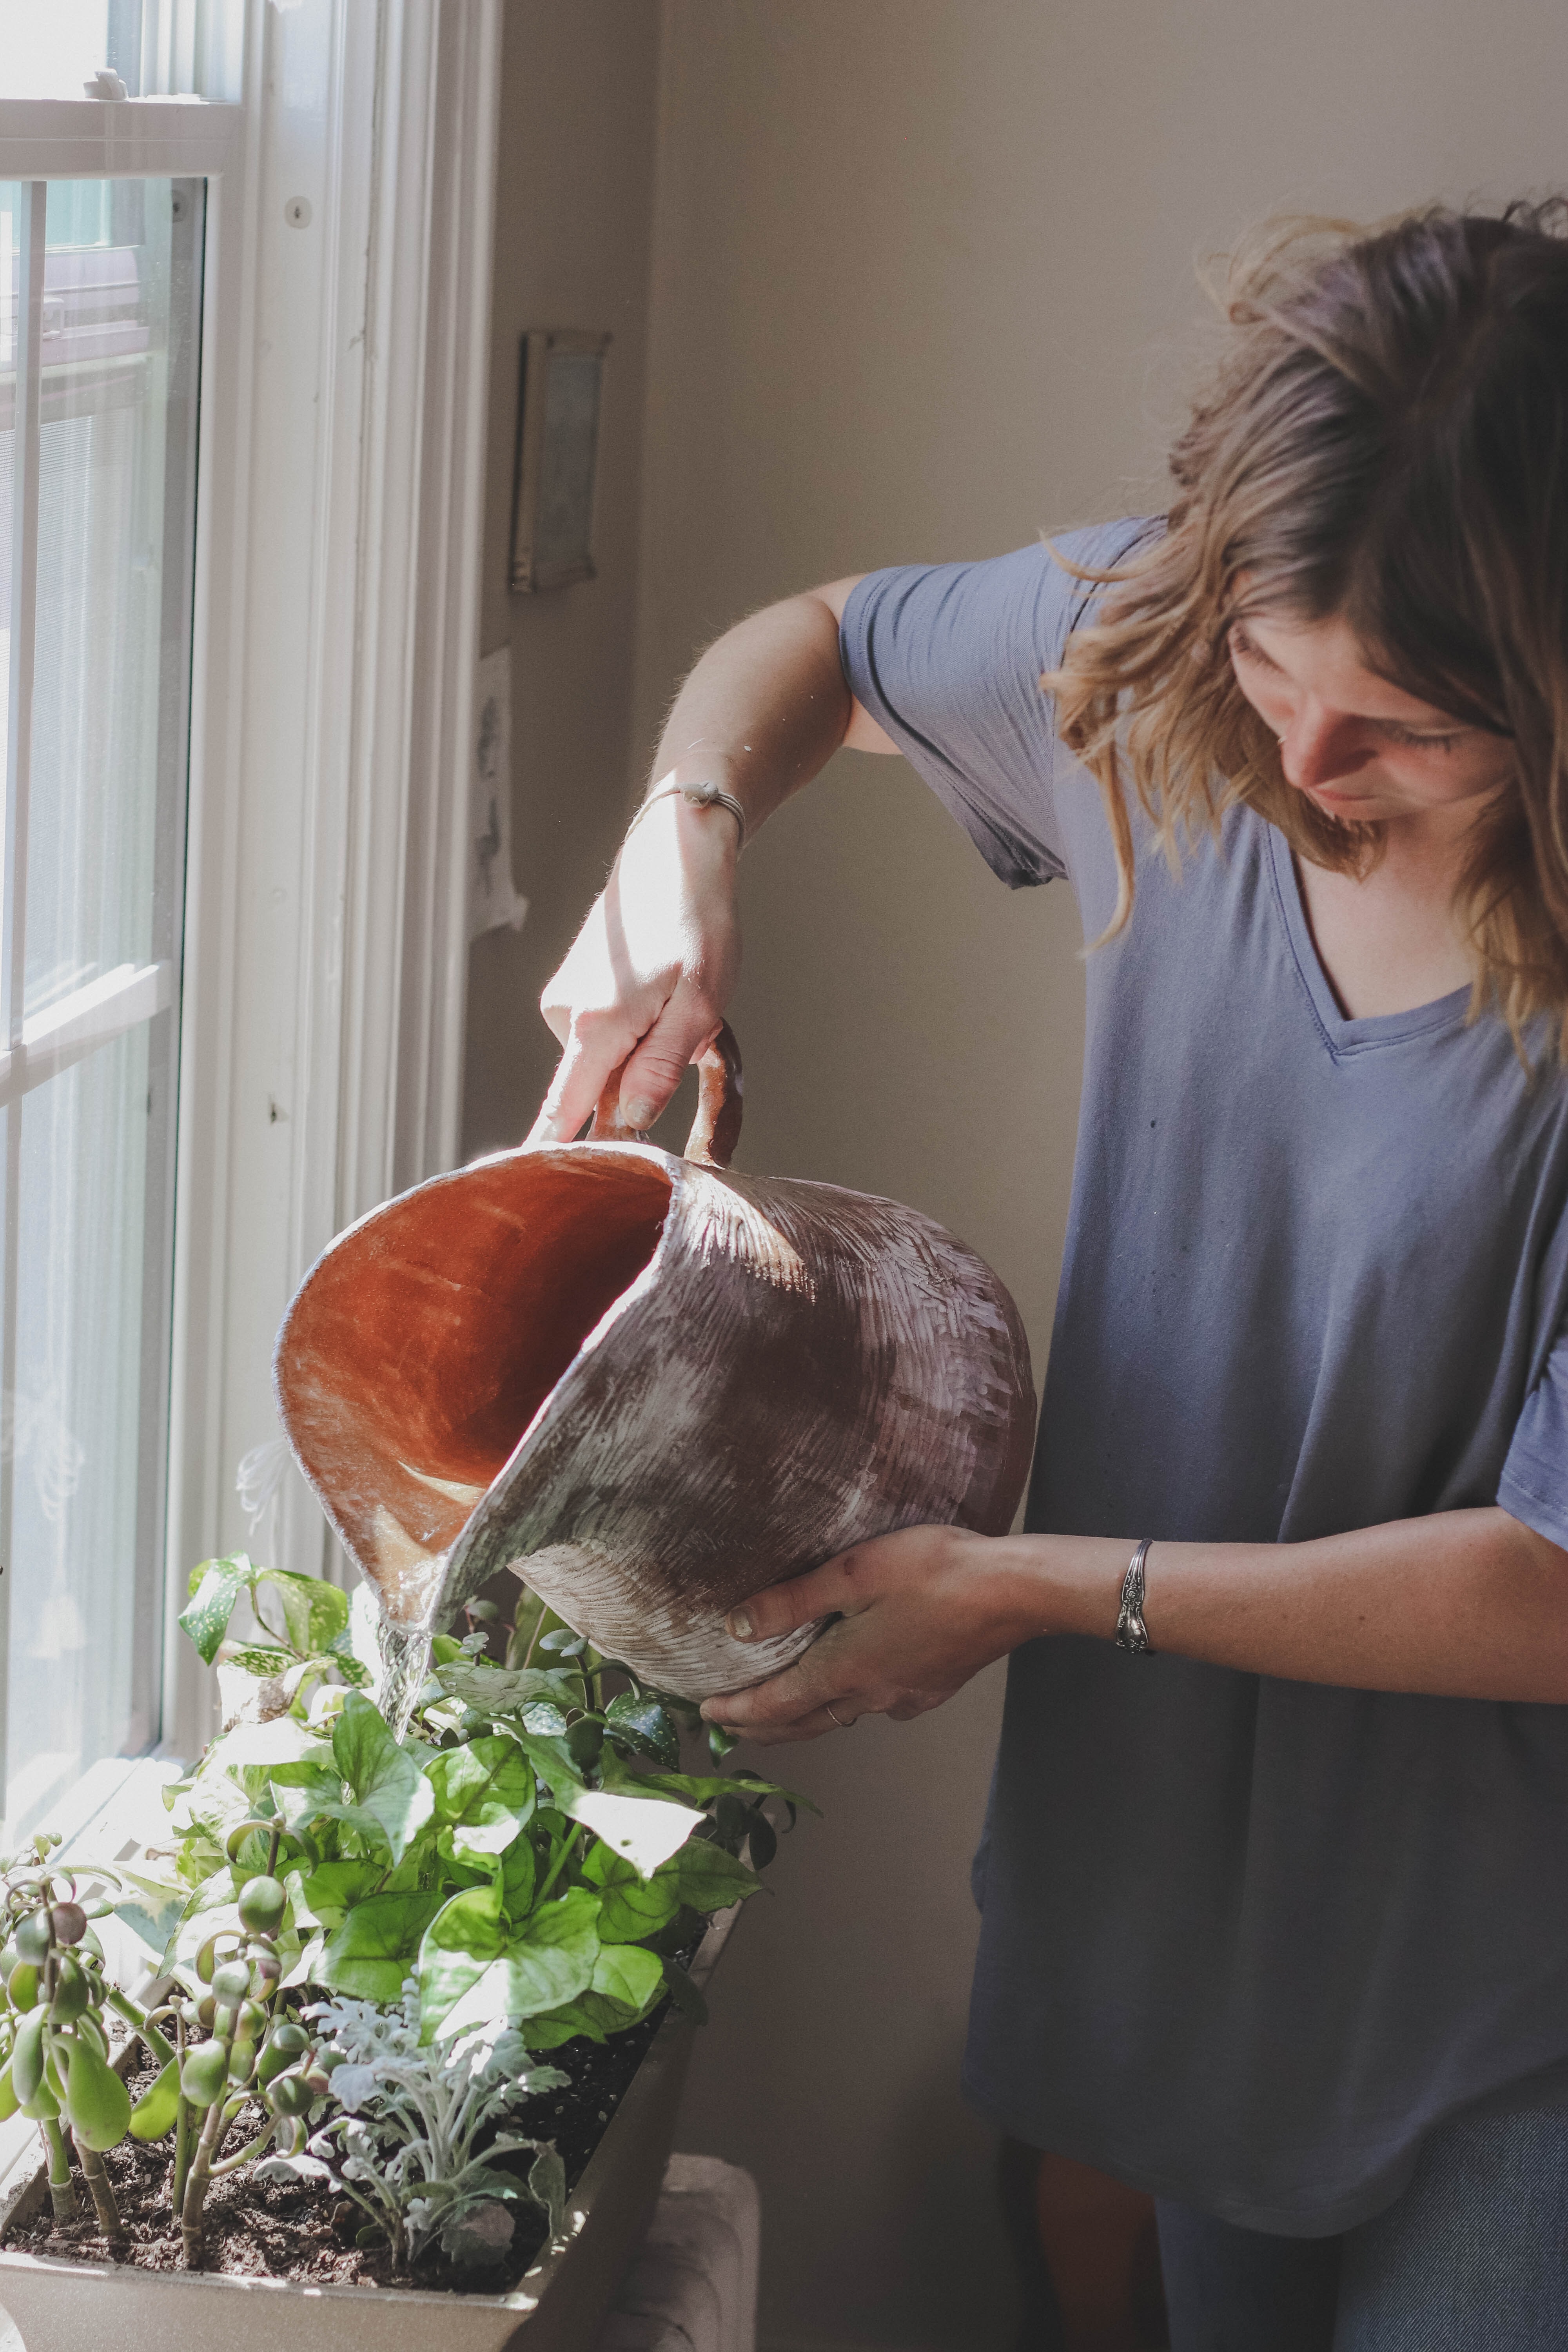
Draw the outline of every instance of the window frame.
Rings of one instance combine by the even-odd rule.
[[[174,1624],[195,1561],[248,1542],[234,1480],[239,1458],[277,1432],[269,1374],[273,1336],[298,1281],[335,1233],[395,1191],[451,1164],[458,1146],[466,958],[467,839],[478,647],[501,0],[303,0],[289,10],[237,0],[239,100],[0,100],[0,179],[174,176],[206,180],[184,929],[183,946],[161,1719],[163,1753],[192,1754],[215,1728],[213,1682]],[[347,1569],[302,1481],[289,1477],[277,1520],[275,1559],[341,1578]]]

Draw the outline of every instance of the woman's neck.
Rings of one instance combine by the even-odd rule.
[[[1306,915],[1321,965],[1347,1019],[1411,1011],[1470,984],[1476,967],[1454,908],[1454,894],[1465,863],[1471,812],[1462,824],[1391,823],[1385,827],[1384,855],[1368,874],[1360,878],[1299,860],[1297,869]]]

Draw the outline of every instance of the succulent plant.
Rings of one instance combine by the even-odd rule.
[[[82,1903],[77,1877],[50,1864],[60,1839],[41,1832],[23,1854],[0,1864],[0,2116],[19,2111],[38,2122],[47,2157],[49,2190],[57,2221],[74,2218],[76,2207],[66,2135],[68,2128],[102,2231],[112,2242],[124,2233],[102,2155],[123,2140],[132,2126],[132,2103],[122,2076],[110,2063],[106,2009],[112,2007],[158,2052],[173,2056],[138,2006],[105,1978],[103,1948],[90,1922],[112,1907],[101,1887],[114,1874],[96,1870],[100,1891]]]
[[[268,1833],[268,1867],[246,1879],[237,1898],[237,1927],[210,1935],[196,1955],[194,1974],[209,1990],[194,2002],[185,1992],[153,2014],[154,2022],[167,2018],[175,2031],[177,2048],[128,2118],[128,2129],[143,2140],[175,2134],[171,2203],[179,2217],[187,2265],[198,2268],[205,2254],[205,2202],[212,2182],[258,2160],[273,2146],[291,2154],[303,2147],[309,2117],[329,2093],[328,2073],[303,2027],[275,2006],[284,1970],[276,1941],[287,1912],[288,1892],[275,1874],[283,1833],[280,1822],[247,1821],[237,1825],[228,1841],[234,1855],[258,1830]],[[226,2137],[250,2100],[259,2102],[266,2118],[260,2130],[238,2151],[224,2155]]]
[[[414,2261],[437,2235],[444,2252],[458,2266],[488,2265],[504,2255],[514,2231],[509,2205],[528,2200],[544,2211],[552,2236],[562,2229],[566,2179],[553,2144],[500,2131],[480,2150],[479,2139],[503,2112],[532,2094],[566,2085],[569,2077],[554,2066],[531,2064],[522,2038],[511,2029],[480,2029],[442,2044],[422,2043],[419,1986],[411,1979],[396,2009],[351,1998],[313,2005],[304,2013],[316,2028],[339,2114],[311,2138],[304,2157],[272,2160],[261,2173],[328,2181],[362,2209],[377,2234],[384,2234],[399,2268]],[[533,2158],[524,2176],[496,2160],[523,2150]]]

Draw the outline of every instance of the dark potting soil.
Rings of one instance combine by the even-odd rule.
[[[535,2259],[545,2241],[545,2218],[527,2199],[514,2203],[515,2232],[503,2260],[489,2269],[455,2270],[437,2247],[428,2251],[412,2273],[395,2273],[384,2242],[361,2248],[354,2240],[368,2220],[361,2208],[312,2184],[256,2180],[249,2168],[212,2184],[206,2201],[206,2271],[323,2284],[489,2294],[508,2293]],[[112,2251],[101,2234],[72,2150],[79,2217],[65,2227],[55,2224],[46,2190],[42,2213],[6,2232],[6,2246],[37,2256],[119,2263],[166,2272],[184,2267],[183,2239],[169,2201],[173,2138],[147,2146],[129,2138],[103,2157],[126,2235]],[[666,2005],[605,2045],[576,2039],[542,2058],[570,2075],[569,2087],[527,2099],[507,2113],[499,2128],[553,2142],[564,2163],[569,2189],[574,2189],[667,2012]],[[262,2110],[249,2105],[231,2126],[226,2147],[234,2153],[262,2128]],[[152,2063],[132,2067],[126,2078],[133,2101],[156,2077]],[[520,2150],[516,2166],[525,2172],[531,2156]]]

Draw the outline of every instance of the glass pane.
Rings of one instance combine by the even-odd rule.
[[[47,213],[35,678],[26,925],[25,1013],[28,1018],[108,972],[172,954],[170,873],[159,874],[160,770],[168,712],[163,677],[172,563],[175,606],[184,613],[184,502],[170,499],[171,402],[184,393],[179,320],[190,313],[190,289],[180,287],[176,236],[185,188],[167,181],[50,183]],[[182,530],[178,544],[166,546],[172,513]]]
[[[170,1015],[136,1028],[10,1107],[5,1118],[18,1124],[15,1378],[0,1418],[11,1479],[11,1534],[6,1565],[10,1632],[5,1811],[11,1832],[28,1827],[97,1757],[143,1748],[157,1736],[151,1671],[156,1658],[158,1575],[143,1542],[142,1389],[159,1376],[163,1318],[149,1297],[158,1239],[148,1192],[160,1179],[151,1063]]]
[[[187,751],[203,194],[199,182],[51,183],[45,200],[41,333],[35,347],[39,457],[29,472],[16,446],[26,190],[0,185],[0,654],[7,763],[17,788],[3,837],[17,837],[16,871],[0,872],[0,960],[22,947],[21,1052],[0,1066],[0,1626],[5,1630],[4,1811],[12,1835],[36,1824],[84,1768],[106,1754],[138,1752],[157,1738],[172,1265],[174,1137]],[[27,611],[33,615],[32,728],[22,740],[10,646],[25,664]]]
[[[0,98],[82,98],[84,82],[110,63],[110,0],[0,0]]]

